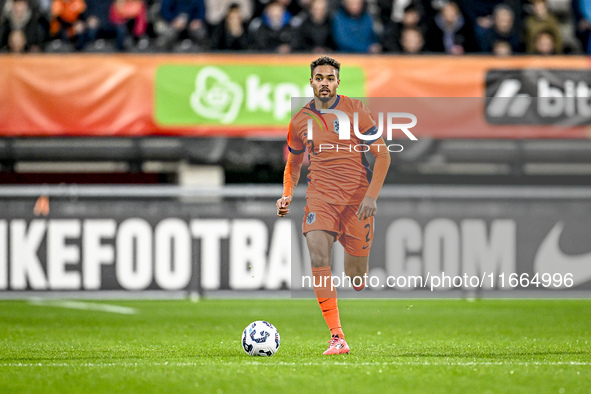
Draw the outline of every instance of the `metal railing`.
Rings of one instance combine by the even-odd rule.
[[[44,195],[51,197],[64,198],[145,198],[149,199],[168,198],[203,198],[207,197],[228,198],[280,198],[283,188],[279,185],[228,185],[221,187],[204,187],[169,185],[38,185],[16,186],[0,186],[0,198],[28,197],[32,198]],[[380,194],[380,198],[399,199],[502,199],[564,199],[568,200],[591,199],[591,187],[523,186],[434,186],[427,185],[415,186],[405,186],[385,185]],[[295,198],[303,198],[305,194],[305,187],[298,187],[295,194]]]

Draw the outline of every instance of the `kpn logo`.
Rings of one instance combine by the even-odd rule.
[[[286,127],[290,119],[292,97],[304,97],[313,94],[309,84],[310,72],[308,66],[272,65],[162,65],[156,70],[155,91],[155,119],[161,126],[181,126],[218,125],[223,126]],[[347,70],[347,78],[351,80],[348,94],[362,96],[365,92],[365,75],[362,69],[350,66]]]
[[[493,124],[549,124],[578,125],[591,124],[591,71],[583,70],[571,70],[530,69],[526,70],[492,70],[487,73],[486,82],[486,103],[485,110],[487,121]]]

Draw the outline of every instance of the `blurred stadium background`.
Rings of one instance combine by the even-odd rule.
[[[21,291],[62,291],[108,290],[204,293],[222,290],[289,290],[290,275],[305,269],[305,253],[291,274],[282,244],[292,231],[298,234],[303,190],[289,220],[276,220],[273,201],[280,195],[291,97],[308,96],[308,64],[321,53],[330,53],[343,63],[341,94],[357,97],[397,97],[419,113],[418,141],[400,141],[404,151],[392,154],[392,164],[380,202],[381,213],[373,256],[376,276],[432,273],[515,274],[569,273],[560,263],[573,256],[586,261],[591,167],[590,117],[589,2],[584,0],[512,1],[310,1],[81,1],[8,0],[2,3],[2,47],[7,53],[0,57],[0,165],[0,288],[3,296],[15,296]],[[588,266],[577,267],[574,290],[588,291]],[[527,285],[515,290],[548,291],[548,287]],[[502,290],[497,282],[483,289]],[[294,248],[300,250],[300,241],[294,236]]]
[[[588,300],[491,300],[479,298],[588,298],[591,287],[591,143],[590,0],[279,0],[0,0],[0,259],[0,392],[239,392],[363,391],[447,392],[587,392],[590,384]],[[288,219],[276,218],[275,200],[280,197],[292,98],[309,96],[309,63],[325,52],[342,62],[340,94],[388,100],[398,111],[417,113],[416,142],[395,134],[404,150],[391,154],[392,162],[380,200],[369,273],[376,278],[467,274],[484,282],[421,288],[412,284],[339,292],[340,297],[392,298],[377,300],[338,300],[353,354],[337,361],[321,358],[325,328],[315,300],[293,300],[288,297],[312,297],[312,291],[298,292],[309,265],[300,234],[306,167]],[[269,319],[281,331],[282,349],[270,360],[253,360],[244,354],[237,339],[248,322]],[[342,274],[342,247],[334,250],[333,273]]]

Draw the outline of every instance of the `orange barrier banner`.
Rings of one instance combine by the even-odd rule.
[[[183,55],[37,55],[0,57],[0,136],[140,136],[159,135],[214,136],[284,138],[290,117],[290,98],[311,96],[308,80],[313,55],[241,55],[210,54],[189,56]],[[590,135],[586,125],[591,123],[590,85],[591,81],[590,60],[584,57],[526,57],[504,58],[476,57],[415,57],[334,55],[342,64],[340,94],[357,97],[439,98],[437,106],[421,108],[418,124],[424,119],[428,127],[418,128],[420,137],[449,138],[582,138]],[[445,98],[476,98],[461,101],[462,108],[456,108],[469,126],[455,127],[449,124],[440,127],[430,114],[450,110]],[[535,98],[543,95],[547,96],[545,102]]]

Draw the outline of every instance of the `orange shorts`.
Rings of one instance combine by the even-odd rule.
[[[346,252],[353,256],[363,257],[369,255],[374,233],[374,217],[359,221],[356,213],[359,206],[349,205],[336,205],[327,203],[319,199],[313,198],[307,198],[307,202],[304,209],[305,213],[302,229],[304,236],[308,231],[321,230],[335,233],[338,240],[343,246]]]

